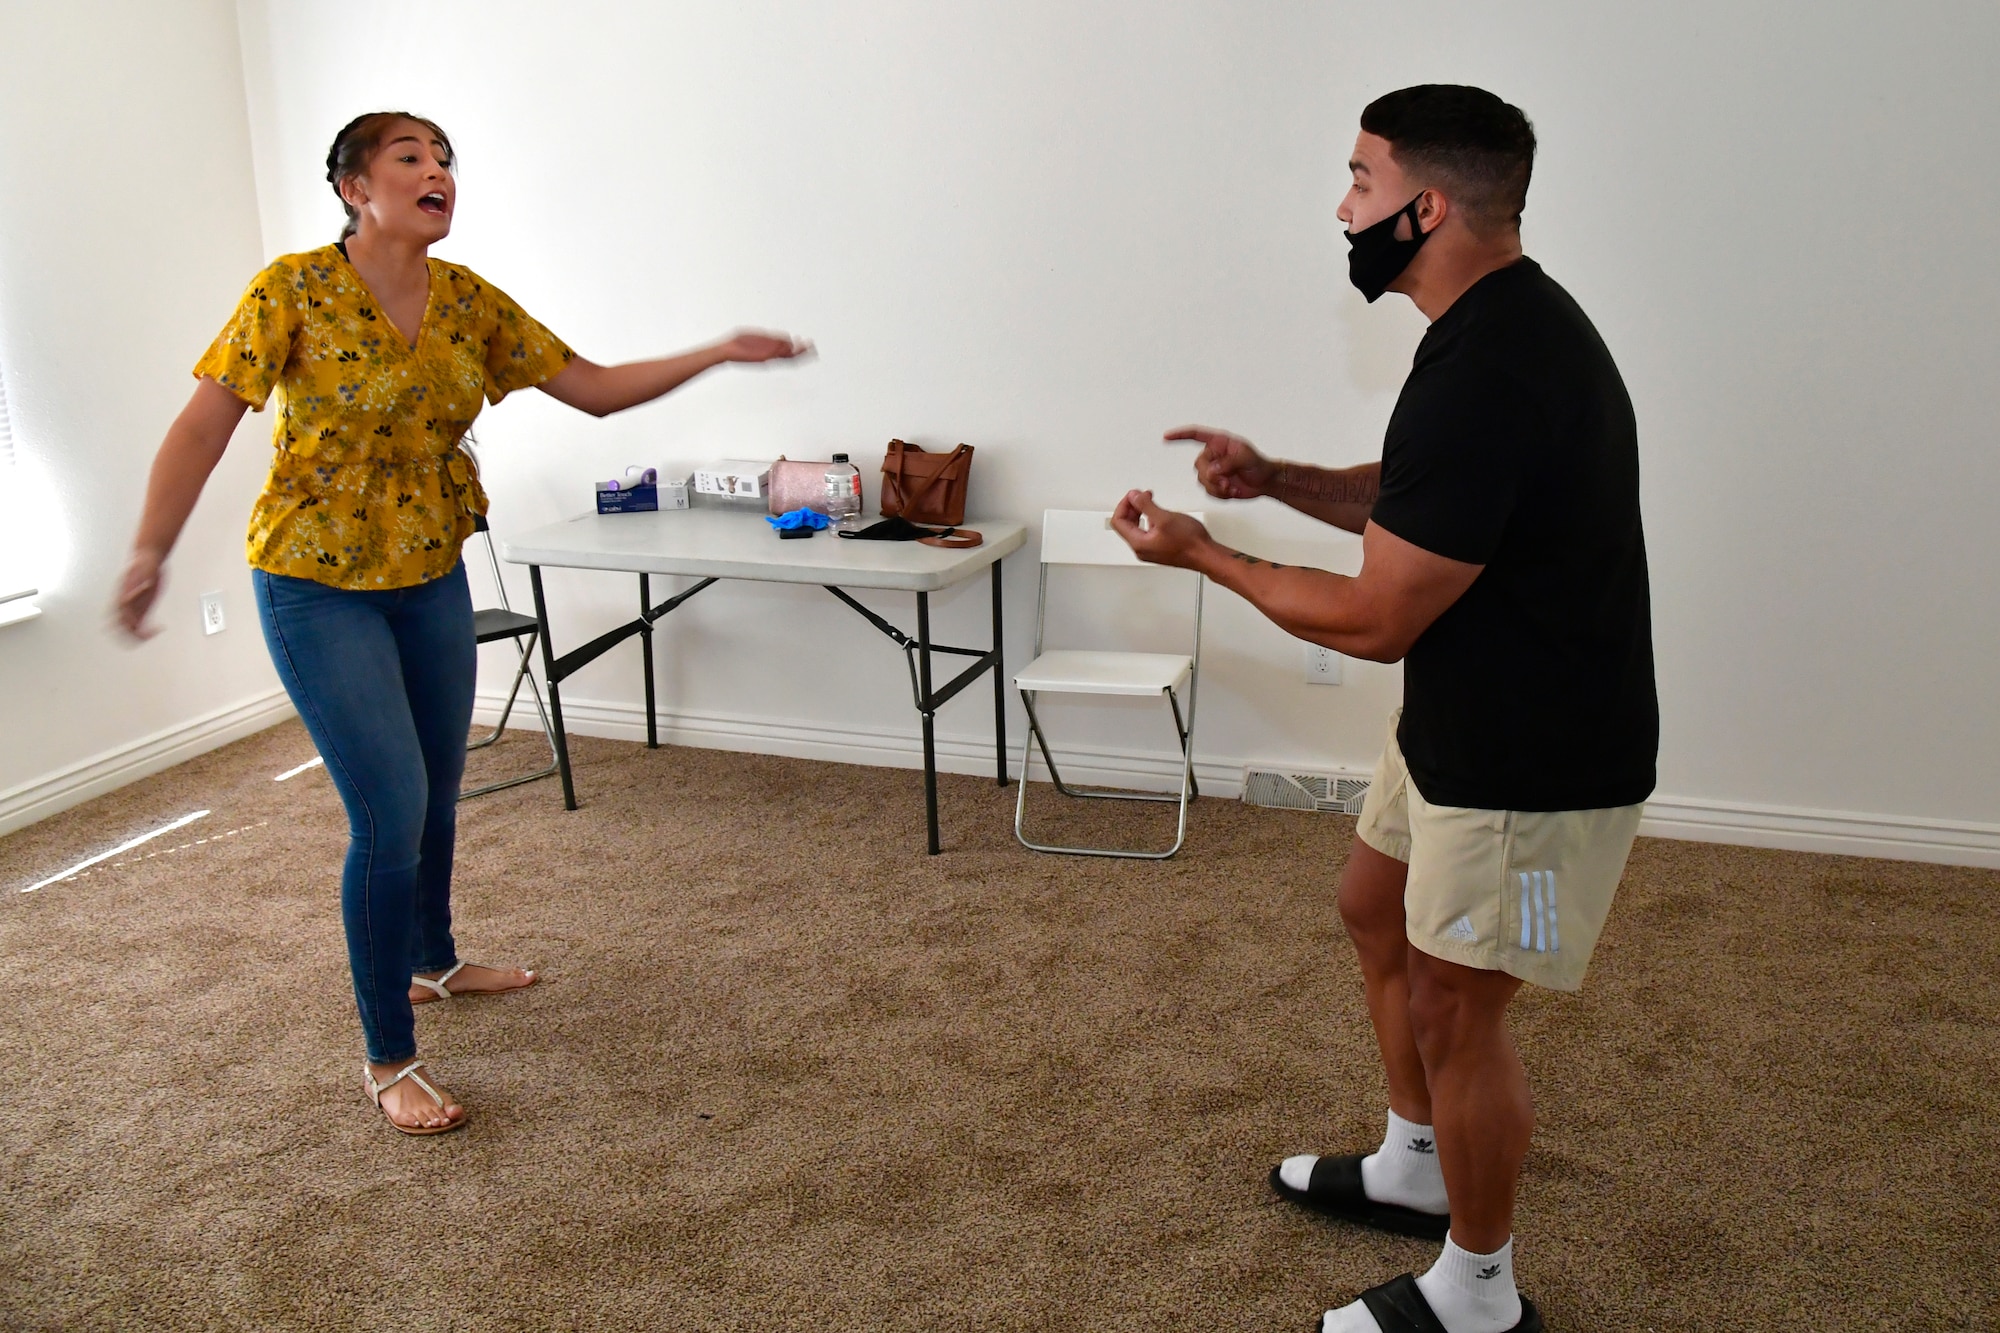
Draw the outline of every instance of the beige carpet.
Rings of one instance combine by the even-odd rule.
[[[457,933],[465,956],[546,969],[532,992],[420,1009],[420,1043],[473,1117],[468,1132],[420,1141],[394,1135],[365,1103],[336,900],[344,821],[323,770],[272,782],[312,750],[290,723],[0,840],[0,1020],[11,1048],[0,1098],[0,1323],[10,1328],[1300,1330],[1362,1287],[1429,1261],[1433,1248],[1302,1215],[1268,1195],[1265,1173],[1285,1153],[1372,1145],[1384,1104],[1354,967],[1332,900],[1352,821],[1201,801],[1184,855],[1161,865],[1032,856],[1011,840],[1011,794],[972,777],[943,780],[946,855],[922,857],[918,774],[580,739],[581,812],[565,814],[549,781],[463,807]],[[1540,1125],[1522,1186],[1517,1269],[1557,1331],[2000,1328],[1999,873],[1643,841],[1582,996],[1524,992],[1516,1028],[1538,1092]],[[20,886],[199,807],[210,816],[86,874],[23,896]],[[534,757],[513,737],[474,771]]]

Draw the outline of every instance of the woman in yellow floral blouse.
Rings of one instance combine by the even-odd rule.
[[[483,405],[530,386],[597,417],[653,400],[716,365],[797,357],[807,346],[784,336],[747,332],[677,356],[610,367],[587,362],[472,270],[427,256],[449,232],[456,201],[450,141],[434,123],[400,112],[359,116],[338,134],[326,172],[349,217],[339,243],[276,260],[255,278],[229,322],[194,368],[198,386],[160,448],[116,610],[124,629],[143,639],[165,559],[243,413],[279,391],[272,470],[252,513],[247,546],[262,624],[275,664],[343,799],[351,826],[341,899],[357,1002],[368,1050],[363,1085],[394,1126],[405,1133],[434,1134],[463,1126],[464,1109],[418,1072],[412,1004],[531,985],[533,972],[462,964],[451,933],[449,893],[457,798],[472,707],[476,665],[471,605],[459,549],[487,504],[474,463],[458,445]]]

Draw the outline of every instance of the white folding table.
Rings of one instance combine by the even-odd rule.
[[[980,522],[960,526],[983,535],[980,547],[948,549],[907,542],[842,539],[825,530],[806,540],[782,540],[755,511],[699,506],[684,510],[582,516],[503,540],[504,558],[529,567],[566,809],[577,807],[560,701],[560,682],[633,634],[641,637],[649,749],[658,746],[652,644],[654,623],[722,578],[822,586],[904,650],[922,728],[929,853],[939,852],[934,731],[935,711],[988,669],[994,684],[997,780],[1007,786],[1001,560],[1025,543],[1025,527],[1012,522]],[[564,654],[554,653],[541,572],[545,566],[637,573],[641,616]],[[990,569],[993,644],[988,651],[934,644],[930,638],[929,595]],[[910,636],[848,595],[846,588],[910,592],[916,595],[917,633]],[[650,594],[651,575],[694,576],[702,581],[655,605]],[[936,690],[932,685],[932,653],[974,658],[964,670]]]

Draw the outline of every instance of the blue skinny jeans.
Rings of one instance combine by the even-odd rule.
[[[341,904],[353,981],[369,1061],[384,1063],[409,1059],[417,1052],[409,990],[411,973],[446,969],[457,962],[449,902],[458,797],[475,690],[476,649],[467,579],[462,562],[443,578],[409,588],[359,592],[253,569],[253,583],[264,635],[274,663],[345,805],[351,834],[342,877]]]

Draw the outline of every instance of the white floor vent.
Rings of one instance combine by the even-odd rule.
[[[1368,779],[1327,775],[1301,774],[1246,768],[1242,799],[1246,803],[1263,807],[1349,814],[1359,814],[1370,784]]]

